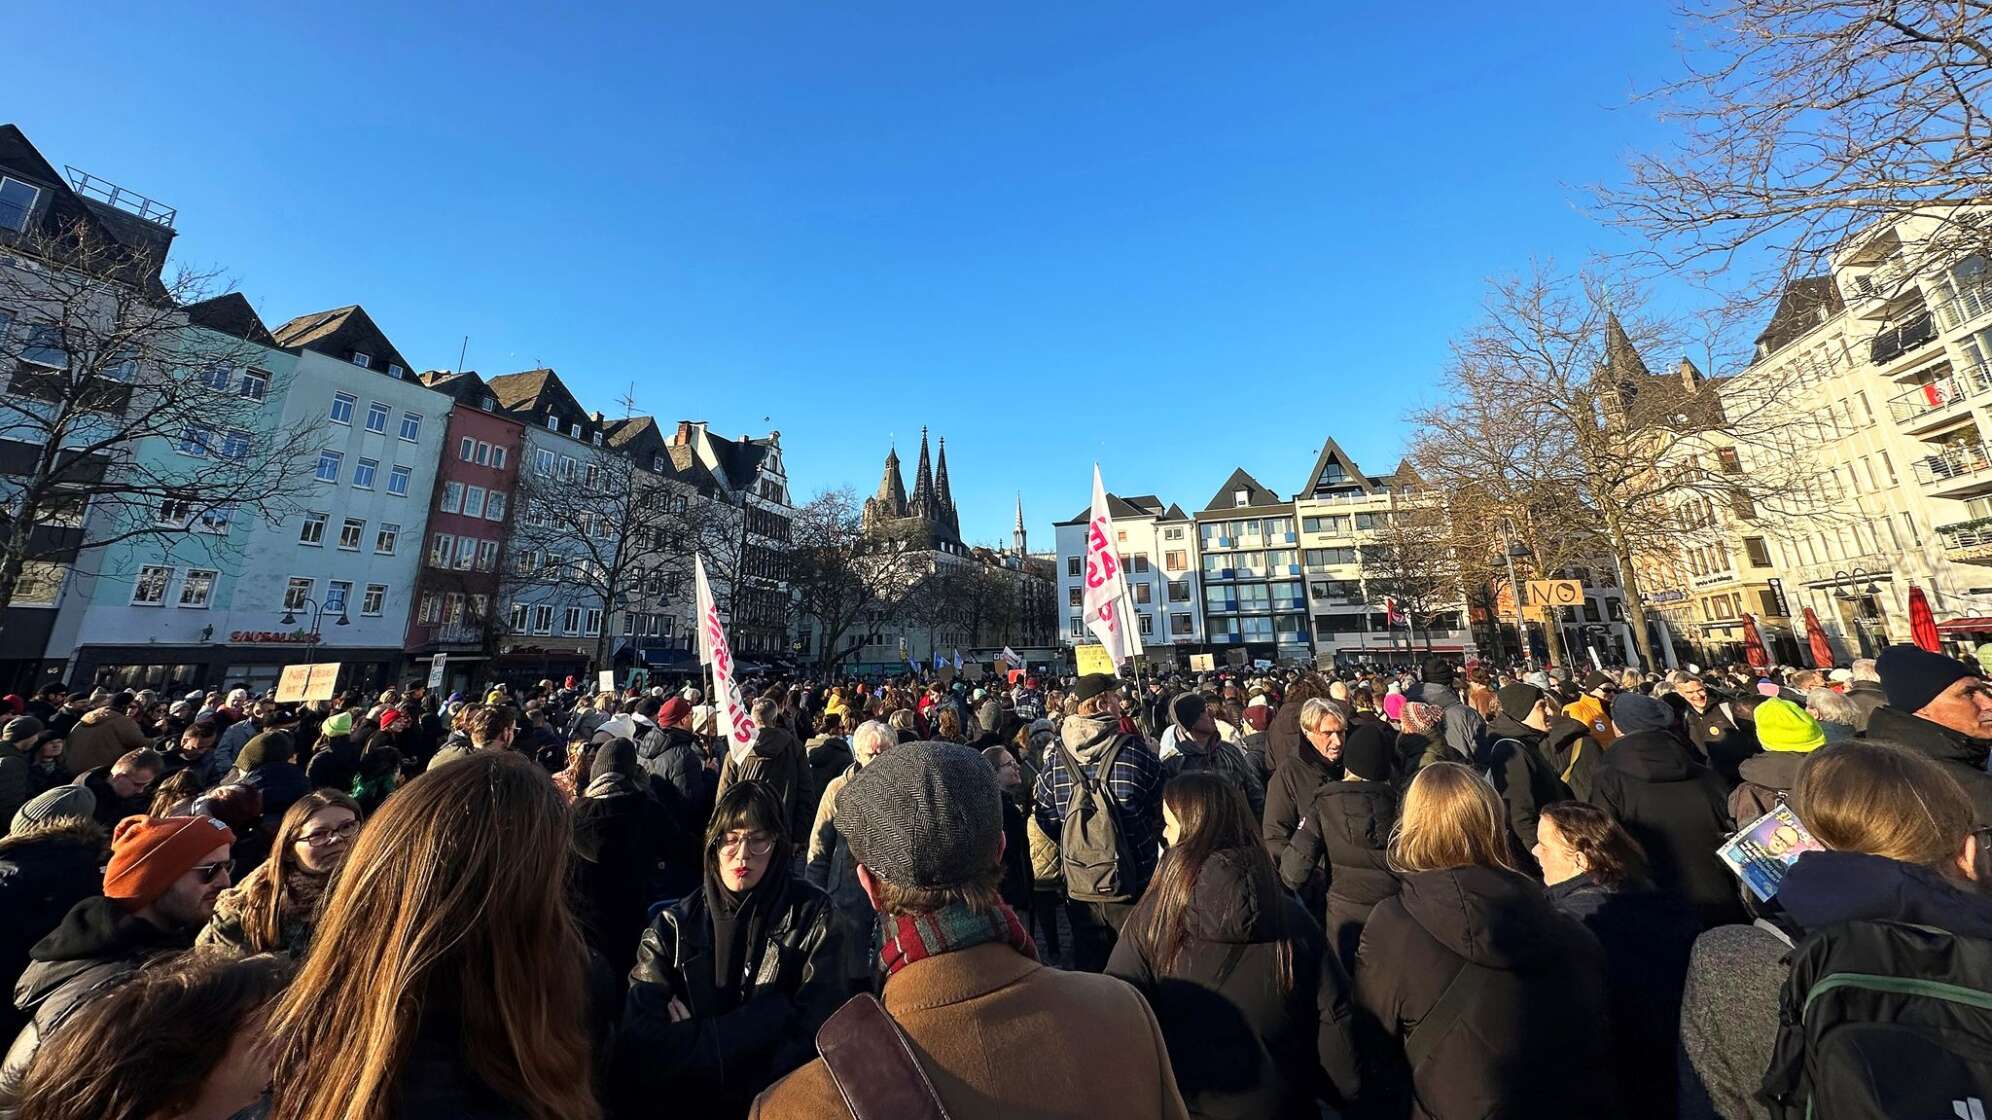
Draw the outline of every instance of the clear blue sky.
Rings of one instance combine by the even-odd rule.
[[[71,163],[179,207],[179,259],[223,267],[268,320],[362,302],[417,367],[452,367],[468,334],[468,367],[489,374],[549,364],[605,412],[633,381],[642,412],[709,419],[724,434],[781,429],[794,488],[875,487],[890,432],[910,467],[920,425],[945,433],[966,536],[1008,542],[1014,492],[1021,489],[1035,547],[1085,503],[1096,458],[1110,488],[1200,506],[1239,464],[1284,493],[1297,488],[1326,434],[1371,470],[1389,470],[1403,446],[1402,413],[1435,382],[1448,337],[1475,318],[1484,278],[1544,257],[1570,263],[1618,241],[1579,211],[1581,185],[1612,177],[1656,126],[1628,95],[1671,72],[1675,32],[1664,4],[781,3],[506,10],[507,5],[193,5],[147,14],[44,0],[17,0],[10,22],[50,49],[16,52],[5,112],[56,164]]]

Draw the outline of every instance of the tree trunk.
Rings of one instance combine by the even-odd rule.
[[[1646,621],[1646,611],[1637,584],[1637,574],[1627,557],[1622,555],[1617,558],[1622,575],[1621,588],[1624,594],[1624,607],[1628,623],[1632,627],[1636,647],[1643,662],[1643,668],[1650,670],[1663,663],[1655,657]]]

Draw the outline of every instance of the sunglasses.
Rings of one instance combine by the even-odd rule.
[[[197,865],[190,869],[192,873],[198,876],[203,884],[211,884],[220,876],[231,871],[233,860],[224,860],[206,864]]]

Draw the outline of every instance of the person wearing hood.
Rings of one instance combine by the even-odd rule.
[[[1790,803],[1824,850],[1803,853],[1779,882],[1775,898],[1753,924],[1721,926],[1703,933],[1693,945],[1684,988],[1680,1032],[1682,1100],[1679,1115],[1686,1120],[1764,1120],[1783,1115],[1759,1098],[1780,1026],[1780,999],[1788,974],[1787,957],[1806,936],[1845,922],[1879,920],[1923,926],[1970,938],[1992,938],[1992,898],[1972,883],[1984,834],[1974,832],[1973,806],[1942,764],[1893,744],[1871,740],[1819,748],[1804,757]]]
[[[765,782],[744,779],[721,794],[705,839],[704,888],[665,907],[642,933],[610,1076],[613,1096],[632,1109],[650,1110],[665,1100],[691,1116],[740,1116],[760,1090],[812,1058],[815,1032],[846,997],[840,927],[826,893],[789,873],[793,844],[785,833],[788,809]]]
[[[1736,878],[1715,853],[1732,831],[1726,790],[1718,774],[1697,762],[1677,729],[1675,710],[1665,702],[1634,693],[1621,693],[1613,700],[1612,719],[1617,740],[1606,751],[1587,801],[1609,813],[1638,843],[1650,862],[1652,880],[1658,888],[1678,892],[1693,906],[1705,927],[1739,919],[1742,913]]]
[[[320,724],[320,738],[313,750],[306,765],[306,776],[312,787],[318,789],[331,789],[343,792],[352,790],[363,757],[368,747],[352,739],[354,717],[351,711],[342,711],[328,717]]]
[[[805,879],[829,895],[843,929],[844,975],[852,991],[868,990],[872,980],[870,933],[877,915],[858,882],[849,840],[839,823],[838,806],[841,791],[855,775],[898,742],[897,735],[883,723],[866,720],[852,735],[853,762],[847,769],[827,782],[809,838]]]
[[[1755,716],[1756,735],[1762,751],[1743,760],[1739,767],[1740,783],[1730,792],[1728,807],[1731,820],[1739,826],[1750,823],[1787,799],[1797,780],[1799,770],[1808,754],[1828,744],[1825,729],[1806,711],[1786,699],[1763,699],[1757,704]]]
[[[1542,691],[1525,683],[1512,683],[1497,690],[1482,754],[1475,758],[1476,767],[1488,776],[1507,808],[1510,847],[1521,870],[1533,874],[1533,852],[1537,844],[1537,824],[1542,806],[1569,798],[1569,788],[1544,759],[1541,745],[1555,710]]]
[[[31,947],[57,926],[75,904],[100,892],[108,832],[94,818],[94,796],[82,786],[64,785],[33,798],[12,815],[9,832],[0,841],[0,913],[8,916],[0,925],[0,1039],[11,1040],[26,1021],[13,1004],[14,985],[29,964]]]
[[[1398,880],[1387,859],[1388,839],[1398,820],[1399,795],[1388,777],[1395,761],[1394,733],[1385,725],[1373,721],[1359,723],[1343,737],[1339,749],[1342,777],[1321,782],[1278,866],[1281,880],[1298,893],[1326,860],[1326,933],[1344,968],[1352,968],[1364,926],[1377,903],[1397,893]]]
[[[66,733],[62,765],[67,773],[77,776],[91,770],[107,767],[128,752],[150,746],[150,741],[137,724],[126,712],[133,699],[131,692],[102,696],[100,703],[86,711]]]
[[[1646,878],[1644,855],[1635,841],[1600,808],[1568,800],[1543,807],[1535,853],[1552,904],[1590,929],[1605,953],[1607,999],[1611,1017],[1615,1077],[1623,1111],[1615,1114],[1647,1120],[1674,1120],[1677,1084],[1675,1054],[1682,989],[1690,951],[1702,926],[1679,895],[1654,889]]]
[[[808,762],[814,794],[810,808],[813,820],[829,782],[849,768],[853,760],[853,751],[845,737],[842,717],[825,714],[818,725],[818,732],[805,744],[805,756]]]
[[[596,748],[586,784],[574,805],[574,893],[577,915],[589,945],[622,976],[629,972],[652,902],[663,896],[659,866],[671,846],[673,823],[653,796],[638,762],[636,746],[625,738],[612,738]]]
[[[1117,825],[1125,864],[1118,867],[1120,897],[1104,900],[1067,899],[1067,914],[1073,933],[1073,959],[1079,971],[1098,972],[1105,967],[1114,940],[1153,875],[1161,832],[1161,792],[1169,774],[1141,736],[1122,732],[1122,695],[1112,674],[1086,674],[1074,685],[1075,712],[1065,719],[1034,790],[1033,815],[1046,838],[1059,843],[1081,774],[1088,784],[1097,783],[1106,790],[1107,808]]]
[[[1298,723],[1305,746],[1274,771],[1261,821],[1261,835],[1269,855],[1285,881],[1312,910],[1324,903],[1325,889],[1319,857],[1321,834],[1318,824],[1311,831],[1305,826],[1320,789],[1345,777],[1342,756],[1348,733],[1348,717],[1342,705],[1321,696],[1304,701]]]
[[[1868,738],[1894,741],[1937,763],[1957,782],[1971,802],[1978,827],[1992,827],[1992,775],[1986,772],[1988,755],[1992,755],[1992,687],[1965,663],[1906,644],[1887,647],[1876,662],[1887,703],[1871,712],[1867,727]]]
[[[733,784],[743,781],[760,781],[770,786],[782,803],[786,822],[785,834],[799,844],[807,834],[815,802],[808,763],[802,743],[794,734],[778,725],[779,708],[774,699],[764,697],[753,702],[751,713],[757,732],[752,747],[738,759],[728,751],[719,776],[716,796],[723,797]]]
[[[163,818],[131,817],[121,821],[111,836],[111,856],[103,881],[103,894],[87,897],[73,905],[58,925],[30,949],[30,962],[14,988],[15,1006],[29,1016],[0,1065],[0,1108],[13,1107],[19,1084],[41,1043],[90,1000],[154,958],[186,950],[211,916],[218,896],[229,886],[231,831],[219,821],[203,816]]]
[[[1320,927],[1292,896],[1283,892],[1238,789],[1223,778],[1205,770],[1178,775],[1165,786],[1163,805],[1168,851],[1113,951],[1106,972],[1130,983],[1146,996],[1160,1026],[1180,1091],[1192,1117],[1263,1117],[1269,1120],[1314,1120],[1322,1103],[1344,1112],[1360,1097],[1360,1068],[1353,1039],[1349,979]]]
[[[246,743],[236,758],[237,782],[261,793],[265,832],[273,834],[284,813],[312,788],[306,772],[294,762],[295,743],[290,731],[270,730],[256,734]]]
[[[1442,1120],[1458,1117],[1601,1117],[1614,1115],[1603,953],[1593,935],[1553,906],[1540,886],[1515,870],[1507,846],[1504,808],[1490,785],[1466,765],[1438,762],[1417,774],[1405,795],[1401,824],[1391,842],[1391,861],[1404,875],[1399,893],[1377,905],[1362,935],[1355,974],[1358,1036],[1379,1084],[1364,1091],[1380,1114]]]
[[[1160,745],[1158,756],[1171,777],[1187,772],[1209,770],[1238,786],[1251,808],[1255,821],[1263,817],[1266,797],[1264,788],[1240,747],[1225,737],[1204,694],[1192,691],[1177,696],[1170,706],[1171,724]]]

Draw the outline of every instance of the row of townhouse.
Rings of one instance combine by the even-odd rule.
[[[84,410],[56,389],[78,381],[77,335],[35,295],[67,276],[54,246],[80,227],[140,264],[130,288],[159,304],[174,211],[73,169],[59,174],[14,126],[0,126],[0,281],[0,516],[11,516],[52,456],[87,458],[100,478],[130,479],[143,509],[109,486],[30,519],[28,561],[0,624],[0,687],[20,692],[48,680],[132,686],[268,684],[297,660],[342,663],[349,684],[378,684],[425,671],[441,654],[449,682],[571,676],[606,667],[684,668],[691,660],[690,551],[715,547],[715,591],[734,616],[736,650],[769,658],[789,649],[789,596],[779,577],[792,512],[778,433],[728,440],[689,420],[662,429],[655,418],[586,411],[551,369],[482,378],[474,372],[419,372],[358,304],[300,316],[271,329],[238,293],[171,308],[165,360],[133,361],[122,392],[93,390]],[[286,465],[282,501],[217,502],[211,490],[243,463],[280,455]],[[164,399],[175,407],[171,425],[132,423],[132,411]],[[645,500],[611,505],[611,482]],[[99,360],[82,381],[115,381]]]
[[[1463,598],[1447,594],[1422,613],[1391,623],[1374,552],[1389,521],[1422,500],[1416,479],[1404,464],[1388,476],[1368,476],[1330,438],[1297,493],[1283,497],[1242,469],[1235,469],[1204,506],[1193,513],[1153,495],[1107,498],[1141,641],[1151,659],[1184,666],[1193,653],[1280,662],[1386,661],[1430,654],[1463,659],[1476,651]],[[1060,639],[1066,647],[1091,642],[1083,617],[1083,563],[1090,510],[1057,524],[1058,597],[1067,615]]]
[[[1985,443],[1992,426],[1992,278],[1970,232],[1978,223],[1932,212],[1881,223],[1842,247],[1826,272],[1789,284],[1757,341],[1750,366],[1718,384],[1727,409],[1760,408],[1790,437],[1785,448],[1713,448],[1728,471],[1755,472],[1764,454],[1800,456],[1809,476],[1783,510],[1704,502],[1679,548],[1646,560],[1645,590],[1670,623],[1674,659],[1707,662],[1744,658],[1744,616],[1752,617],[1773,659],[1807,664],[1808,610],[1842,663],[1910,638],[1910,598],[1921,594],[1947,647],[1963,653],[1992,637],[1992,456]]]

